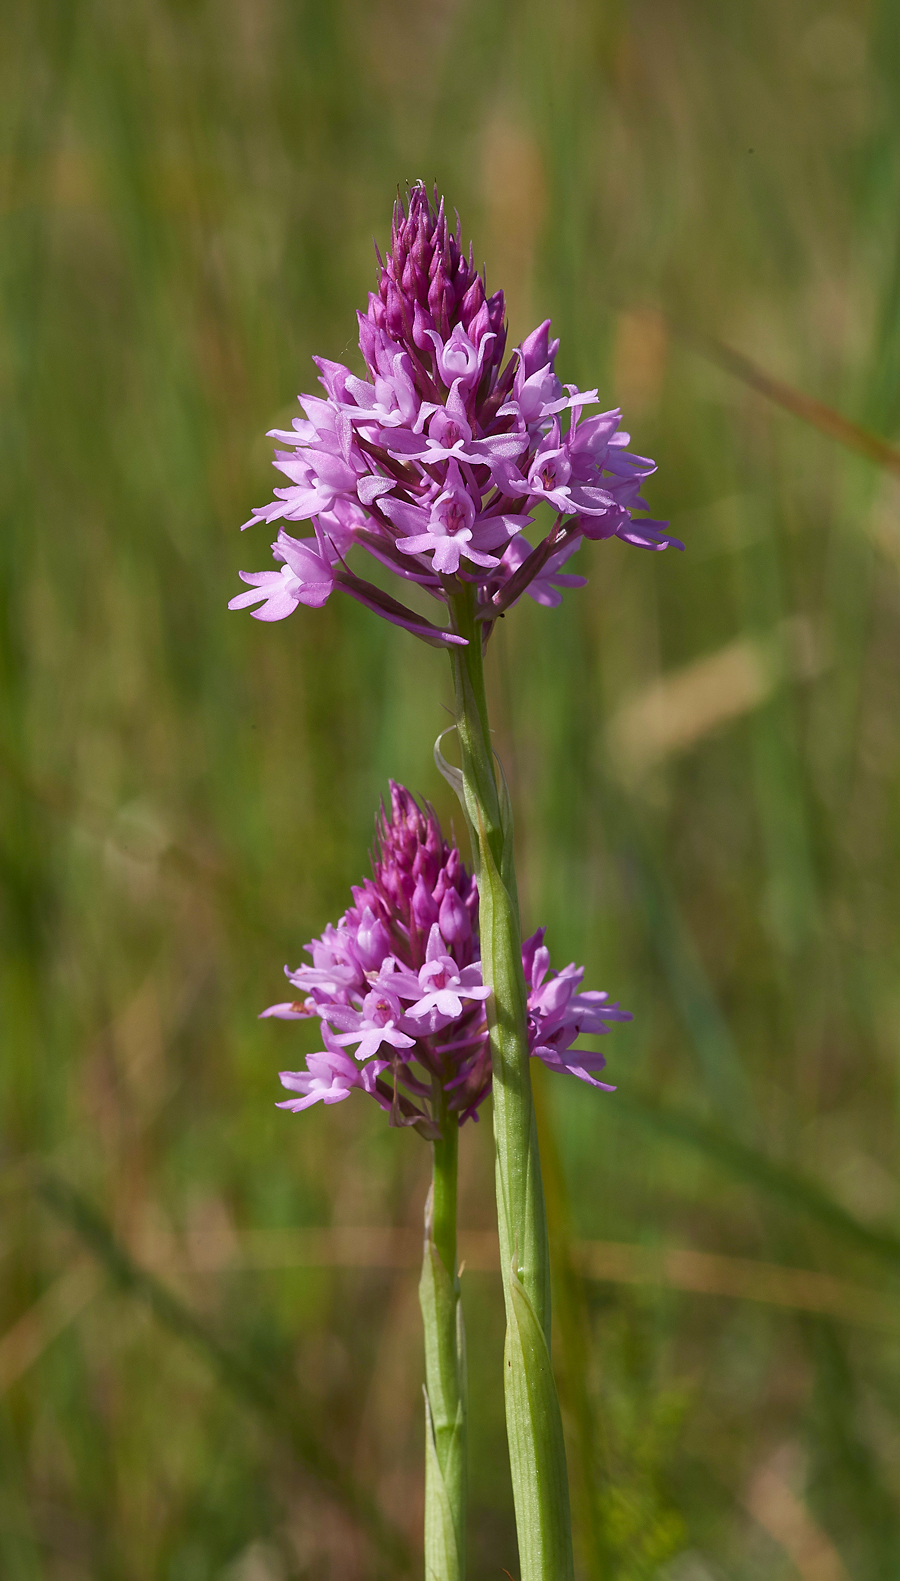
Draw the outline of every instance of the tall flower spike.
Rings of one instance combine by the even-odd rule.
[[[382,807],[377,824],[371,876],[353,889],[353,903],[337,923],[306,947],[313,964],[285,972],[302,997],[273,1005],[261,1014],[290,1020],[319,1017],[325,1048],[308,1055],[304,1071],[281,1073],[282,1084],[294,1095],[279,1106],[298,1111],[315,1104],[341,1102],[357,1087],[376,1099],[395,1125],[416,1127],[426,1138],[440,1135],[435,1098],[462,1122],[475,1118],[492,1085],[485,1003],[491,991],[483,984],[479,953],[477,884],[462,862],[458,848],[444,839],[432,807],[421,808],[406,788],[390,782],[390,814]],[[583,969],[573,965],[552,973],[542,928],[523,945],[522,960],[528,994],[529,1051],[550,1069],[570,1073],[593,1085],[612,1090],[593,1075],[606,1064],[601,1054],[576,1045],[581,1034],[604,1034],[614,1022],[631,1019],[602,992],[582,992]]]
[[[434,646],[464,645],[467,639],[447,623],[447,607],[467,583],[473,585],[484,642],[496,618],[526,593],[545,607],[559,603],[563,590],[585,582],[559,569],[586,539],[616,538],[651,550],[683,546],[646,512],[640,489],[656,464],[629,451],[619,409],[584,417],[585,408],[598,405],[598,392],[561,384],[554,368],[559,342],[551,339],[549,319],[537,327],[502,365],[507,337],[503,291],[487,296],[485,283],[448,221],[443,202],[418,182],[394,207],[390,249],[378,263],[377,288],[358,320],[364,378],[339,363],[315,358],[325,396],[300,396],[304,417],[269,435],[279,443],[274,464],[288,482],[244,524],[280,523],[272,549],[281,570],[239,574],[250,587],[231,600],[229,608],[248,608],[261,621],[280,620],[302,605],[321,608],[336,587]],[[347,556],[357,550],[367,553],[407,585],[421,588],[442,606],[440,623],[429,620],[352,569]],[[540,506],[550,506],[556,518],[533,552],[524,536]],[[296,538],[291,527],[310,522],[312,535]]]

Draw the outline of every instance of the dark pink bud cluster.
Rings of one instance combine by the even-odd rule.
[[[437,923],[450,952],[461,968],[472,964],[478,955],[477,927],[478,896],[476,880],[466,870],[457,847],[445,841],[433,809],[427,803],[423,812],[406,788],[390,782],[391,815],[382,807],[376,826],[376,847],[372,857],[373,879],[353,891],[357,905],[369,905],[384,922],[398,957],[417,971],[424,962],[431,928]]]
[[[423,398],[432,398],[441,381],[435,345],[449,340],[458,325],[476,347],[491,336],[482,376],[486,386],[502,361],[506,341],[504,292],[498,291],[487,298],[484,281],[475,268],[471,243],[467,258],[462,249],[458,216],[455,233],[449,226],[443,201],[435,191],[433,208],[423,184],[411,188],[407,209],[399,196],[394,206],[390,249],[383,262],[379,254],[378,292],[370,294],[367,320],[405,347],[412,361]],[[365,356],[366,320],[359,314],[361,344]]]
[[[482,979],[478,937],[478,892],[455,846],[445,841],[432,808],[421,809],[407,790],[392,782],[390,816],[383,807],[377,825],[371,877],[353,889],[353,904],[336,925],[306,947],[313,963],[285,973],[304,997],[270,1007],[262,1015],[291,1020],[319,1017],[325,1048],[307,1055],[305,1071],[281,1073],[282,1084],[294,1095],[280,1106],[299,1111],[317,1102],[341,1102],[357,1087],[369,1093],[389,1113],[391,1124],[416,1127],[426,1138],[440,1135],[439,1113],[445,1105],[463,1121],[475,1117],[491,1086],[491,1071],[485,1003],[491,994]],[[590,1074],[606,1064],[598,1053],[575,1046],[579,1033],[605,1033],[613,1022],[631,1018],[603,993],[580,991],[584,970],[573,965],[552,973],[541,929],[523,945],[530,1051],[551,1069],[571,1072],[594,1086],[606,1086]]]

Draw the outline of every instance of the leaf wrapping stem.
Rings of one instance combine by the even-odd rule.
[[[467,1414],[465,1341],[456,1258],[456,1223],[458,1119],[448,1111],[441,1086],[435,1083],[435,1097],[441,1107],[441,1137],[433,1142],[433,1179],[426,1206],[424,1256],[419,1288],[425,1343],[425,1571],[426,1581],[465,1581],[465,1532],[467,1489],[466,1422]]]
[[[468,643],[451,651],[461,763],[460,797],[470,833],[477,877],[483,978],[493,991],[486,1004],[491,1046],[498,1225],[507,1325],[504,1373],[507,1424],[522,1581],[572,1581],[573,1565],[568,1483],[560,1410],[549,1355],[550,1333],[549,1249],[530,1073],[526,997],[513,852],[513,819],[505,782],[495,776],[484,682],[482,644],[472,587],[465,587],[449,601],[453,627]]]

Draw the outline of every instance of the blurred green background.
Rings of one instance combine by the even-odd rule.
[[[343,599],[270,628],[224,609],[242,569],[269,564],[265,530],[236,531],[273,484],[266,434],[315,383],[310,354],[355,359],[355,328],[398,183],[434,176],[509,304],[513,343],[547,314],[562,337],[559,373],[622,405],[637,449],[660,462],[648,496],[689,548],[653,556],[614,542],[581,551],[589,586],[549,614],[529,604],[505,620],[491,647],[492,710],[516,800],[525,925],[546,924],[556,965],[574,958],[636,1013],[605,1045],[615,1097],[555,1077],[541,1084],[557,1289],[555,1349],[569,1436],[580,1572],[587,1581],[892,1581],[900,1571],[900,1204],[897,1180],[900,818],[900,481],[716,366],[697,337],[713,336],[887,440],[900,432],[900,16],[893,0],[556,0],[319,0],[5,0],[0,48],[2,349],[2,1149],[0,1269],[0,1571],[5,1581],[345,1581],[418,1572],[421,1510],[421,1362],[414,1245],[429,1169],[428,1149],[361,1100],[294,1118],[275,1110],[278,1068],[300,1064],[306,1030],[255,1019],[365,869],[374,813],[390,774],[453,814],[430,753],[451,696],[446,659]],[[500,1284],[484,1256],[464,1278],[472,1383],[472,1578],[517,1574],[500,1386]],[[473,1233],[493,1223],[490,1123],[464,1134],[461,1221]],[[382,1254],[389,1225],[409,1233]]]

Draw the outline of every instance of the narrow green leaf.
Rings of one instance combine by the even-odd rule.
[[[433,1241],[426,1244],[419,1290],[424,1327],[426,1378],[435,1440],[448,1482],[458,1490],[451,1498],[457,1508],[464,1503],[463,1477],[464,1425],[463,1419],[464,1389],[459,1366],[465,1355],[460,1343],[461,1317],[459,1300]]]
[[[500,873],[515,910],[517,921],[519,920],[517,887],[514,860],[514,828],[512,808],[506,776],[501,759],[495,751],[494,756],[499,773],[498,786],[500,805],[500,817],[503,842],[500,864]]]
[[[466,1502],[467,1490],[465,1345],[458,1277],[452,1279],[438,1250],[433,1233],[432,1205],[434,1198],[430,1195],[425,1217],[426,1235],[419,1293],[425,1342],[426,1464],[425,1510],[425,1547],[426,1575],[430,1581],[464,1581]]]
[[[442,731],[435,741],[433,751],[436,766],[443,777],[454,791],[459,800],[468,824],[468,814],[465,797],[464,782],[462,771],[451,764],[444,756],[441,748],[441,744],[445,736],[455,731],[457,726],[453,725]]]
[[[425,1581],[463,1581],[464,1571],[460,1564],[452,1505],[439,1460],[432,1412],[427,1388],[423,1388],[426,1422],[425,1556]]]
[[[479,886],[483,972],[494,991],[486,1007],[492,1050],[494,1123],[497,1152],[497,1195],[501,1258],[505,1267],[513,1263],[527,1290],[547,1336],[550,1330],[549,1248],[532,1099],[526,1025],[526,992],[522,970],[520,935],[514,903],[497,867],[490,845],[483,839]]]
[[[562,1424],[556,1387],[544,1334],[524,1286],[511,1269],[508,1278],[509,1299],[505,1365],[508,1428],[522,1577],[532,1581],[565,1581],[573,1575],[573,1563],[567,1473]]]

